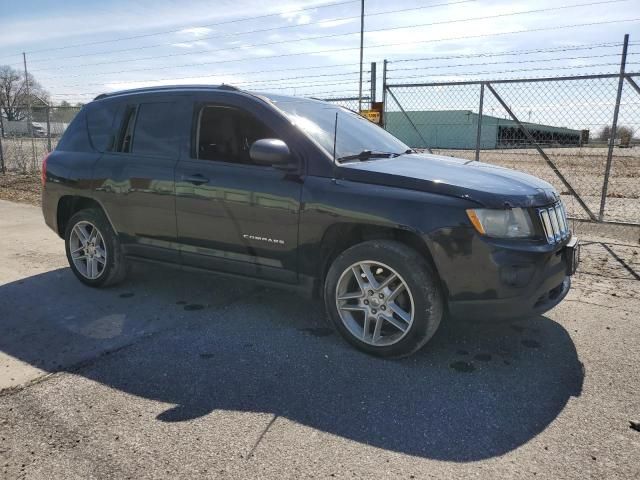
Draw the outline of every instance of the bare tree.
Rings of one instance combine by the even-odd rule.
[[[633,136],[633,129],[627,126],[621,125],[616,128],[616,139],[621,139],[622,142],[629,142]],[[611,126],[605,126],[598,132],[598,139],[605,141],[609,139],[611,135]]]
[[[24,120],[27,116],[27,112],[25,106],[30,103],[35,106],[43,105],[43,101],[48,102],[49,94],[35,79],[31,74],[28,75],[30,98],[26,96],[26,85],[24,73],[9,66],[0,66],[0,115],[2,115],[10,121]]]
[[[611,134],[611,127],[609,126],[604,126],[600,131],[598,134],[598,139],[603,141],[607,141],[609,138]]]

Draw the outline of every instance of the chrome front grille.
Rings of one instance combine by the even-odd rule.
[[[569,226],[564,206],[561,201],[552,206],[538,209],[538,214],[542,224],[548,243],[552,244],[557,243],[567,238],[570,234]]]

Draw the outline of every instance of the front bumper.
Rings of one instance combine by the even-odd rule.
[[[570,290],[571,282],[570,276],[566,276],[558,285],[544,292],[538,297],[527,295],[507,299],[459,301],[449,303],[449,312],[450,316],[457,319],[472,320],[508,320],[528,317],[543,314],[558,305],[566,296]]]
[[[431,237],[434,261],[447,294],[449,314],[453,317],[471,320],[502,320],[519,318],[541,314],[553,308],[565,298],[571,286],[570,276],[574,273],[579,261],[579,245],[575,237],[571,237],[560,244],[552,245],[530,242],[514,242],[489,240],[465,229],[440,233]]]

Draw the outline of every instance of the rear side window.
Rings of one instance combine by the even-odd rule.
[[[132,144],[133,137],[133,133],[135,122],[136,117],[137,107],[133,106],[128,106],[125,111],[123,124],[119,142],[118,151],[125,153],[130,153]]]
[[[87,126],[86,109],[82,109],[75,117],[68,127],[57,145],[56,150],[74,152],[93,152],[89,138]]]
[[[174,102],[160,102],[158,103],[145,103],[139,105],[135,114],[135,128],[133,132],[133,138],[129,137],[130,147],[132,153],[136,154],[166,156],[176,156],[178,145],[178,133],[175,127],[176,121],[176,106]],[[132,118],[126,115],[125,119],[130,126]],[[128,147],[123,142],[123,152]],[[125,133],[125,143],[127,138]]]
[[[87,125],[91,142],[96,151],[103,152],[111,149],[113,140],[113,123],[117,108],[116,103],[108,103],[104,104],[98,103],[89,106],[87,113]]]

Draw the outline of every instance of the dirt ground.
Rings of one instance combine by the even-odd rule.
[[[4,175],[0,173],[0,199],[29,204],[32,205],[39,205],[41,198],[41,181],[40,174],[27,173],[27,174],[9,171]]]

